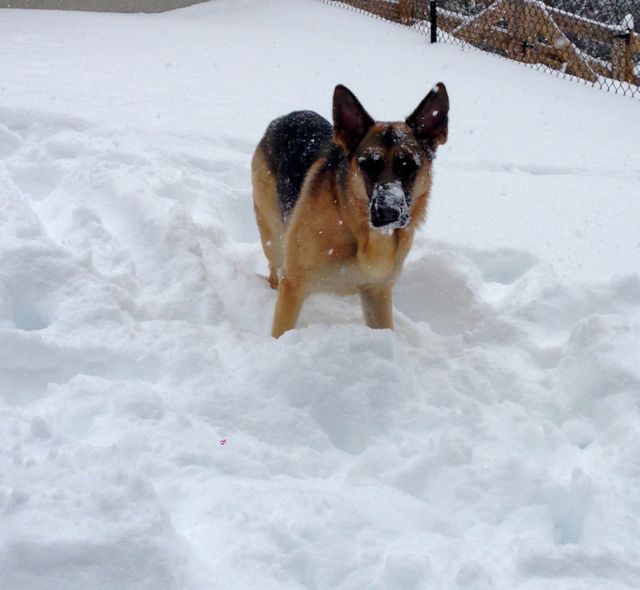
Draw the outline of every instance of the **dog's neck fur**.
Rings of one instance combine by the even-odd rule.
[[[370,228],[367,234],[363,234],[358,244],[356,256],[356,262],[361,272],[366,275],[371,277],[373,281],[380,281],[392,275],[397,265],[397,260],[396,253],[398,248],[399,236],[399,229],[395,229],[387,234]]]

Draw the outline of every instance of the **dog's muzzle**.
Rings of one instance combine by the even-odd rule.
[[[375,228],[403,228],[407,226],[410,220],[408,204],[401,183],[397,181],[391,183],[379,184],[374,187],[370,205],[370,212],[371,226]]]

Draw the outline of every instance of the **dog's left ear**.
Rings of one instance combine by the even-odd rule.
[[[406,120],[406,123],[413,131],[418,140],[426,143],[431,150],[435,151],[438,146],[446,143],[448,134],[448,123],[449,101],[447,90],[443,83],[437,83],[416,109]]]
[[[352,153],[364,138],[374,121],[351,91],[343,85],[338,85],[335,89],[333,99],[334,140],[343,146],[348,155]]]

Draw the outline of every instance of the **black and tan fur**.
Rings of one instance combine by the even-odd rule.
[[[336,86],[333,102],[333,125],[315,113],[307,111],[295,112],[273,121],[255,150],[252,165],[254,207],[264,252],[269,262],[269,283],[278,290],[272,333],[275,338],[295,327],[304,299],[313,292],[330,291],[340,294],[360,294],[365,321],[371,328],[393,328],[392,289],[411,246],[415,230],[424,221],[431,185],[431,167],[437,147],[447,140],[449,100],[445,86],[438,83],[404,122],[375,122],[346,87]]]

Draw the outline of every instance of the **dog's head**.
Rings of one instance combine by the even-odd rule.
[[[403,122],[382,123],[374,121],[351,91],[341,84],[335,88],[333,103],[334,141],[343,147],[346,153],[349,167],[349,181],[358,196],[358,207],[368,211],[370,225],[376,228],[404,228],[415,218],[421,219],[424,213],[431,183],[431,166],[437,147],[447,141],[449,101],[445,85],[439,82],[429,93],[410,116]]]

